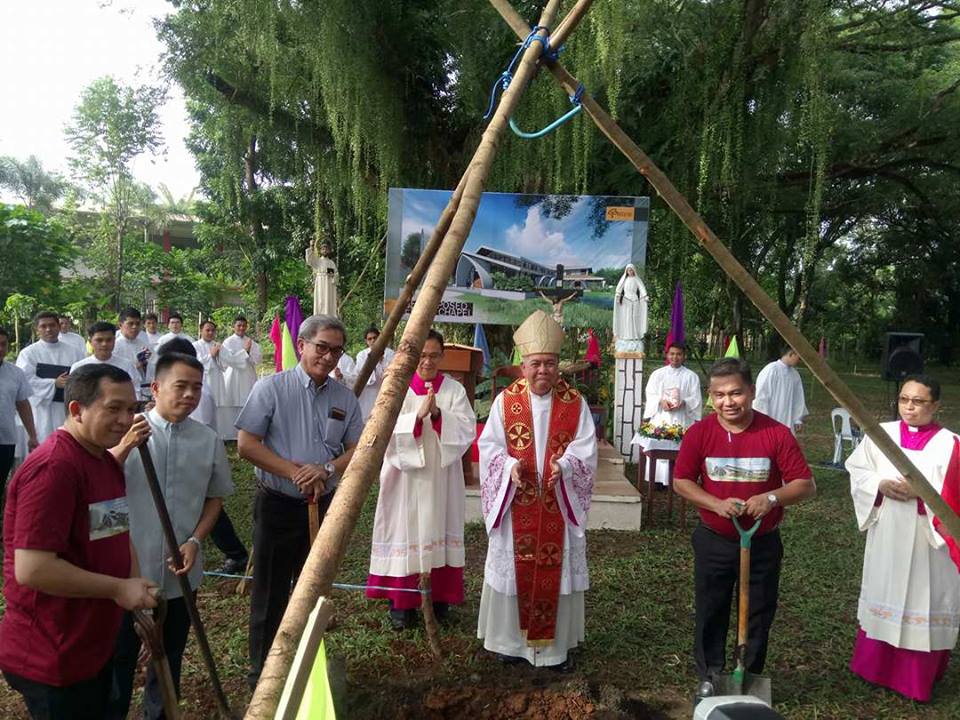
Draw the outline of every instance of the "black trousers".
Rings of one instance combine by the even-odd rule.
[[[250,670],[247,683],[253,688],[256,684],[288,603],[292,582],[298,577],[309,551],[308,508],[302,501],[259,489],[255,498],[253,540],[253,580],[251,584],[249,639]],[[331,492],[319,499],[318,507],[321,523],[335,493]]]
[[[211,531],[210,536],[215,545],[227,559],[244,562],[248,559],[248,554],[245,546],[238,536],[225,508],[222,509],[214,526]]]
[[[135,630],[132,613],[126,612],[124,616],[114,655],[113,687],[108,708],[102,717],[112,720],[123,720],[127,718],[132,696],[134,679],[141,642]],[[180,679],[183,655],[190,631],[190,622],[184,599],[179,597],[167,601],[162,633],[164,648],[178,697],[180,696]],[[144,711],[143,716],[149,720],[165,718],[161,693],[157,677],[150,662],[147,670],[143,701]]]
[[[15,449],[16,445],[0,445],[0,505],[5,499],[6,482],[14,462]]]
[[[33,681],[5,671],[4,675],[10,687],[22,695],[31,718],[35,720],[102,720],[110,693],[113,670],[112,661],[108,661],[104,667],[92,678],[64,687],[56,687]]]
[[[740,547],[739,541],[725,538],[701,524],[695,530],[692,537],[695,561],[695,612],[694,655],[698,673],[701,679],[710,679],[724,670],[725,652],[731,609],[738,580]],[[766,658],[769,632],[776,612],[783,548],[778,529],[762,536],[753,536],[751,547],[751,567],[749,597],[748,640],[744,663],[747,670],[753,673],[762,673]]]

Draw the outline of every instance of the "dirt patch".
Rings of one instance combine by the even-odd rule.
[[[580,687],[572,683],[565,687],[524,688],[512,689],[471,686],[433,688],[418,700],[398,709],[396,716],[399,720],[441,720],[467,718],[474,720],[617,720],[630,717],[636,720],[660,720],[664,715],[635,700],[627,700],[618,692],[606,687],[595,688]]]

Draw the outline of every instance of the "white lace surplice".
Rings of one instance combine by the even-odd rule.
[[[858,618],[860,625],[869,637],[903,649],[930,651],[954,648],[960,626],[960,574],[950,558],[942,538],[932,527],[933,514],[928,507],[926,516],[918,514],[916,500],[898,501],[886,497],[879,506],[875,505],[880,480],[899,478],[899,473],[870,439],[866,437],[846,462],[859,530],[867,532]],[[953,434],[943,428],[921,450],[903,450],[935,489],[940,492],[953,445]],[[883,429],[899,443],[900,426],[899,421],[882,424]]]
[[[464,567],[464,480],[461,458],[476,436],[476,419],[463,386],[446,375],[436,395],[437,405],[441,411],[441,430],[438,436],[429,420],[423,423],[420,438],[414,436],[416,414],[425,398],[408,389],[386,452],[380,478],[380,489],[374,523],[370,570],[373,575],[401,577],[445,566]]]

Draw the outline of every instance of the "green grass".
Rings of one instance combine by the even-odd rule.
[[[467,600],[443,631],[444,661],[434,665],[421,627],[401,635],[390,630],[383,603],[365,600],[361,593],[334,591],[339,626],[326,638],[341,718],[462,717],[470,715],[422,707],[435,693],[484,689],[490,699],[509,691],[531,694],[534,688],[586,693],[592,700],[595,717],[691,717],[689,699],[695,680],[691,652],[693,618],[692,561],[689,534],[661,522],[641,532],[590,531],[588,543],[592,587],[587,594],[587,641],[578,654],[578,670],[571,679],[525,668],[503,667],[486,657],[475,637],[485,546],[484,530],[477,524],[467,526]],[[929,706],[919,705],[858,680],[847,669],[855,635],[863,540],[855,527],[846,474],[814,466],[819,492],[815,499],[789,511],[783,527],[785,550],[780,603],[772,634],[768,667],[778,711],[791,720],[860,720],[865,718],[947,720],[960,717],[960,669],[952,665]],[[242,707],[250,695],[245,688],[248,598],[235,596],[232,582],[206,582],[201,592],[201,608],[227,691],[236,707]],[[812,414],[800,439],[812,465],[829,459],[833,451],[828,419],[832,403],[818,385],[810,403]],[[341,582],[359,583],[365,580],[375,497],[368,498],[339,575]],[[184,668],[185,718],[211,718],[213,706],[199,656],[191,645]],[[242,536],[249,538],[253,472],[231,452],[238,491],[228,502],[229,511]],[[877,375],[847,373],[842,375],[869,408],[882,417],[886,390]],[[938,373],[944,383],[943,424],[960,428],[960,371]],[[26,717],[18,698],[4,684],[0,689],[0,718]],[[471,711],[478,717],[517,717],[504,710],[487,715],[476,704]],[[214,567],[221,561],[215,549],[208,547],[207,566]]]

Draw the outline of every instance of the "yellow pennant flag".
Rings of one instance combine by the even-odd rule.
[[[321,597],[310,614],[298,645],[296,655],[286,680],[274,720],[335,720],[335,709],[327,672],[327,665],[323,635],[333,611],[331,603],[325,598]]]
[[[298,361],[293,339],[285,322],[281,326],[282,366],[284,370],[291,369],[297,365]]]
[[[297,712],[296,720],[335,720],[335,710],[328,680],[324,641],[322,639]]]

